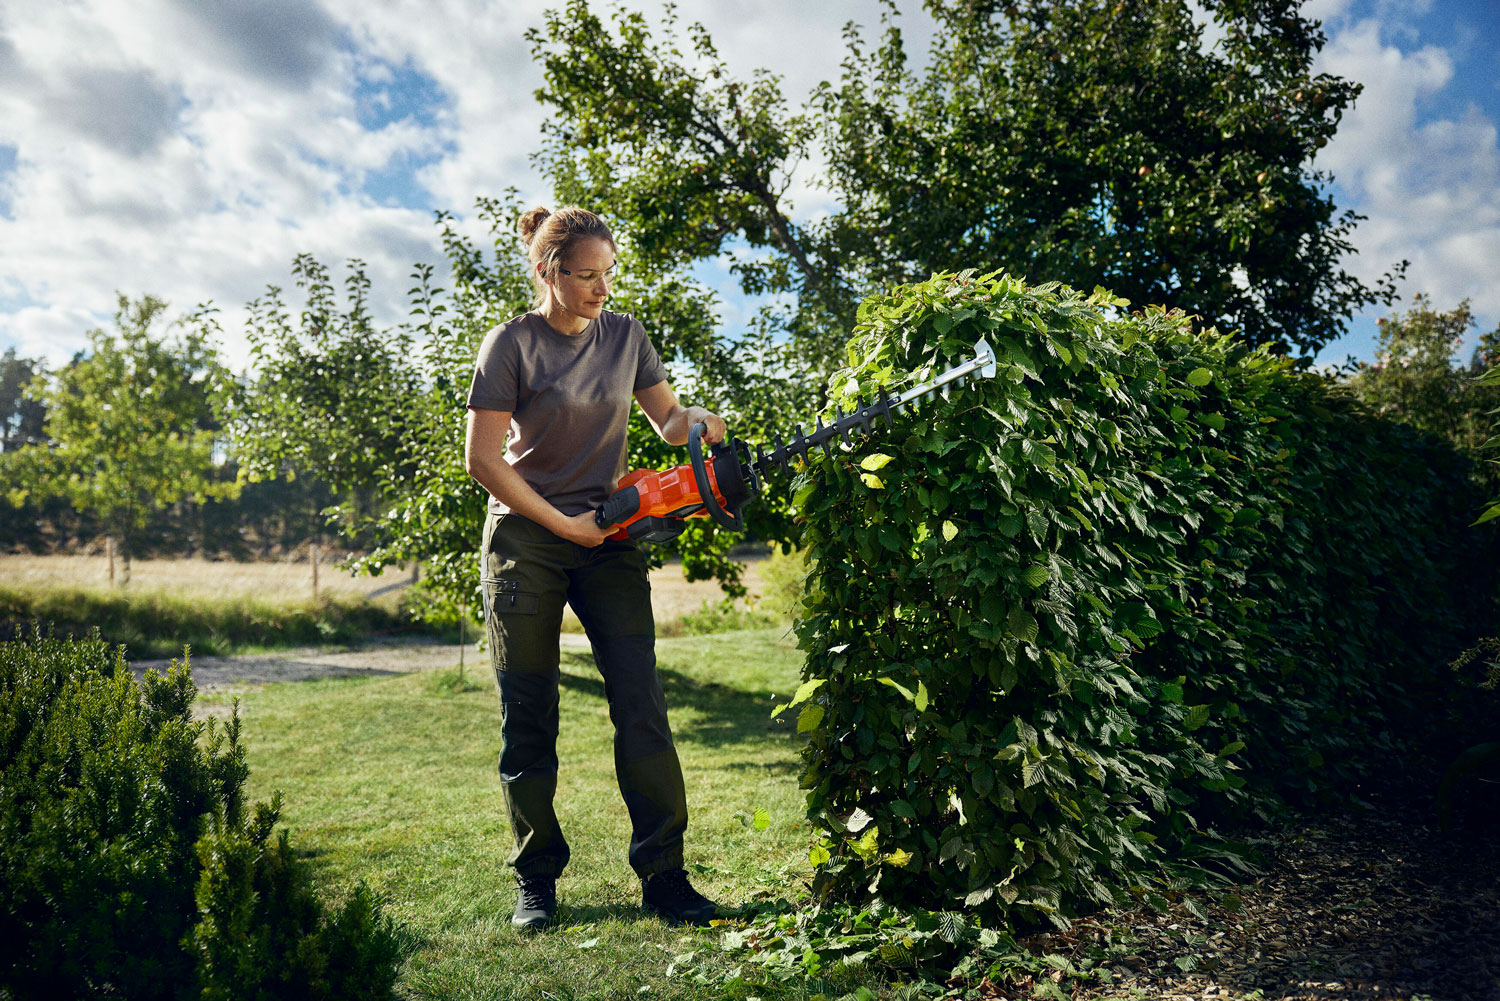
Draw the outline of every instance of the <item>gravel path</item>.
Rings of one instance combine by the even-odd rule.
[[[396,639],[375,639],[355,647],[296,648],[266,653],[222,656],[192,656],[191,663],[194,680],[200,691],[273,682],[305,681],[318,678],[399,674],[456,667],[460,661],[460,646],[423,637],[408,637]],[[461,651],[466,666],[487,668],[487,657],[471,643]],[[130,665],[138,676],[150,668],[165,673],[170,660],[133,660]],[[563,649],[589,649],[587,640],[582,634],[562,633],[560,638]]]

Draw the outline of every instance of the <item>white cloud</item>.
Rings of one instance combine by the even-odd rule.
[[[1425,118],[1421,111],[1453,81],[1454,63],[1449,53],[1432,45],[1405,51],[1382,41],[1380,22],[1366,20],[1350,26],[1334,37],[1319,59],[1318,69],[1359,81],[1365,88],[1334,139],[1318,158],[1317,166],[1331,171],[1354,208],[1367,217],[1353,236],[1360,253],[1345,265],[1369,283],[1400,259],[1412,261],[1402,293],[1430,292],[1439,308],[1450,308],[1468,296],[1482,322],[1492,327],[1500,316],[1500,286],[1493,280],[1500,257],[1500,145],[1495,124],[1472,104],[1451,117]]]
[[[542,21],[538,7],[476,0],[260,0],[255,4],[204,3],[199,0],[74,0],[21,6],[0,13],[0,146],[15,147],[15,165],[0,178],[7,216],[0,216],[0,341],[60,361],[83,345],[86,328],[109,322],[116,292],[161,294],[178,312],[210,298],[223,308],[229,356],[243,363],[239,308],[269,283],[289,285],[292,256],[308,250],[336,268],[347,255],[368,261],[380,321],[401,320],[411,265],[440,257],[430,209],[454,210],[469,235],[482,235],[471,215],[474,198],[517,186],[524,201],[547,201],[545,185],[530,164],[546,110],[532,96],[542,81],[524,34]],[[844,22],[860,20],[874,39],[881,7],[872,2],[794,5],[746,0],[687,0],[679,23],[703,20],[736,73],[746,77],[763,65],[783,74],[787,101],[797,107],[819,80],[837,78]],[[360,190],[371,178],[408,172],[429,203],[408,209],[386,207]],[[831,207],[810,163],[798,171],[790,196],[800,218],[814,218]],[[393,104],[402,73],[432,80],[435,102],[416,116],[398,117]],[[931,38],[931,20],[917,8],[902,20],[910,50],[918,60]]]
[[[540,6],[483,0],[261,0],[253,4],[174,0],[57,0],[0,7],[0,344],[61,361],[83,344],[86,328],[109,322],[116,292],[161,294],[179,312],[210,298],[224,309],[230,359],[244,362],[238,309],[270,283],[291,286],[290,261],[303,250],[339,271],[346,255],[368,261],[379,322],[399,322],[412,263],[441,258],[431,209],[455,211],[462,231],[481,237],[473,199],[517,186],[524,201],[548,201],[547,189],[530,163],[546,111],[532,96],[542,81],[524,33],[541,22]],[[1454,61],[1440,50],[1384,47],[1373,24],[1343,26],[1352,0],[1313,0],[1305,9],[1338,27],[1319,67],[1366,82],[1367,91],[1319,162],[1335,171],[1353,206],[1371,217],[1354,236],[1362,251],[1352,264],[1368,282],[1401,256],[1414,259],[1411,286],[1453,300],[1469,294],[1482,315],[1500,316],[1500,293],[1484,271],[1500,258],[1495,127],[1476,110],[1423,119],[1417,111],[1448,84]],[[703,21],[733,72],[744,79],[763,66],[781,75],[784,97],[796,109],[820,80],[838,81],[845,21],[861,22],[867,46],[879,42],[881,6],[871,0],[822,4],[764,0],[681,0],[678,24]],[[833,209],[815,160],[797,169],[788,195],[801,222]],[[924,63],[934,23],[915,0],[902,0],[900,24],[913,65]],[[734,301],[719,264],[714,284],[726,294],[725,322],[742,321],[751,304]],[[411,208],[386,204],[391,191],[414,192]],[[658,20],[660,7],[650,1],[632,5]]]
[[[32,5],[0,26],[0,144],[16,148],[15,165],[3,180],[9,218],[0,218],[0,273],[10,308],[0,312],[0,340],[60,362],[84,344],[84,330],[109,321],[116,291],[167,297],[176,313],[210,298],[225,309],[229,358],[245,361],[238,308],[270,283],[291,285],[289,264],[298,252],[310,251],[337,269],[347,255],[365,258],[375,280],[375,306],[388,322],[400,318],[411,264],[440,256],[428,211],[382,207],[360,191],[369,175],[391,164],[440,156],[452,132],[452,122],[391,121],[374,131],[360,126],[356,97],[363,71],[380,69],[350,51],[340,26],[315,3],[284,0],[252,6],[140,0],[127,4],[93,0],[87,3]]]

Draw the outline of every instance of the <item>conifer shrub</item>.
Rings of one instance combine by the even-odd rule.
[[[1234,858],[1217,842],[1213,824],[1291,798],[1345,789],[1389,758],[1419,726],[1438,724],[1451,689],[1443,666],[1482,622],[1494,592],[1494,545],[1467,527],[1477,510],[1462,459],[1449,446],[1377,418],[1323,377],[1158,309],[1122,315],[1113,296],[966,273],[899,288],[864,302],[846,368],[831,379],[834,400],[849,410],[859,395],[919,381],[970,356],[981,336],[997,349],[999,374],[932,402],[807,467],[795,489],[810,567],[798,634],[808,662],[793,703],[805,745],[808,812],[821,832],[813,887],[821,898],[976,911],[1003,919],[1064,921],[1078,909],[1170,893],[1186,868]]]
[[[360,885],[341,906],[328,913],[292,855],[285,830],[276,830],[280,800],[250,806],[243,795],[247,772],[237,713],[224,726],[192,719],[195,690],[185,657],[164,676],[150,670],[138,684],[122,656],[98,639],[58,639],[34,629],[28,636],[0,644],[0,937],[0,996],[18,999],[84,997],[246,999],[263,998],[378,998],[390,996],[402,950],[396,930],[368,889]]]

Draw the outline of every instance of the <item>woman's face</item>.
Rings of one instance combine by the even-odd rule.
[[[597,237],[579,241],[563,259],[558,273],[548,284],[555,302],[567,312],[588,319],[599,317],[610,291],[615,261],[615,250],[608,241]]]

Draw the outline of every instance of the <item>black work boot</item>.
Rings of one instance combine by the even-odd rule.
[[[518,877],[518,899],[512,922],[513,926],[522,931],[538,931],[552,922],[556,909],[556,879],[549,876]]]
[[[677,869],[662,872],[643,879],[643,907],[672,922],[699,925],[705,924],[718,915],[718,905],[700,894],[692,887],[684,870]]]

